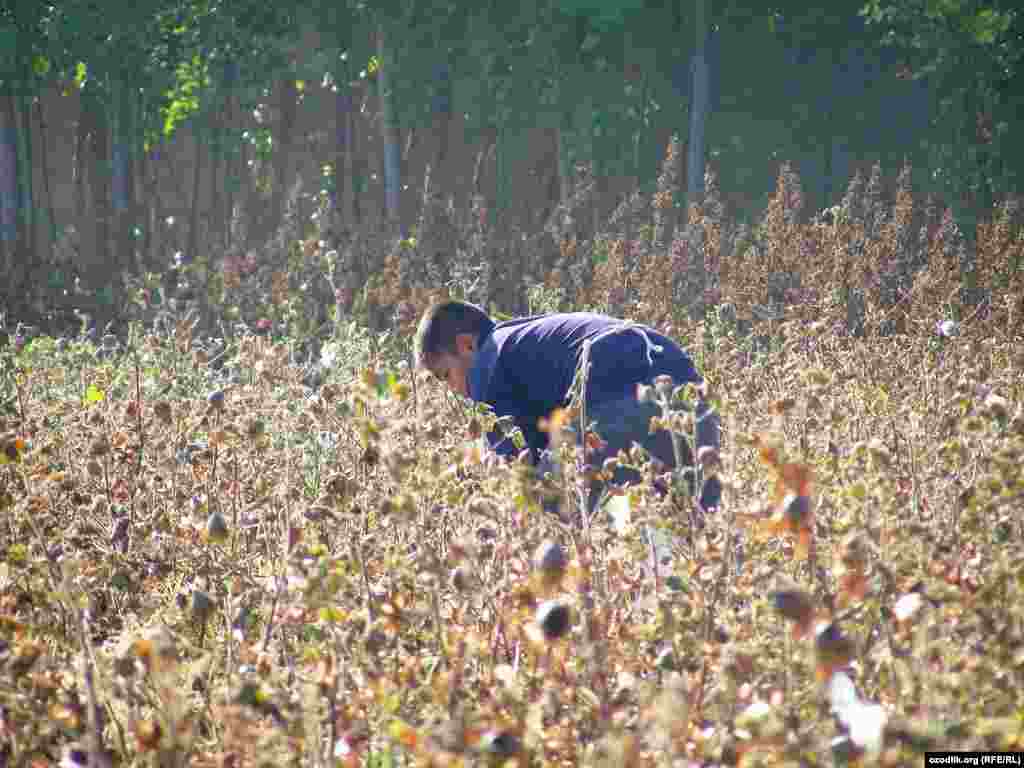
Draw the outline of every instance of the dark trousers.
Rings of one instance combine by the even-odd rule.
[[[601,449],[588,451],[588,463],[594,467],[600,467],[606,458],[617,455],[620,450],[629,450],[635,441],[653,457],[660,461],[668,468],[676,468],[676,460],[670,433],[662,429],[650,435],[649,426],[652,417],[660,415],[660,409],[652,404],[639,402],[634,396],[592,404],[586,417],[605,444]],[[720,423],[718,415],[706,403],[699,403],[696,410],[696,447],[709,446],[720,448]],[[721,486],[716,476],[704,480],[701,488],[693,490],[700,493],[700,503],[704,509],[720,506]],[[636,470],[619,467],[612,480],[617,484],[636,483],[642,479]],[[604,490],[603,483],[594,483],[590,486],[588,515],[594,512]],[[688,438],[682,438],[682,458],[685,466],[692,466],[693,461]],[[538,467],[542,472],[555,469],[550,453],[545,452]]]

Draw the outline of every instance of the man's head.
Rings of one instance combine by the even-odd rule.
[[[477,348],[477,341],[481,333],[494,322],[479,306],[459,301],[445,301],[433,305],[424,312],[419,324],[414,343],[416,366],[430,371],[457,393],[468,397],[468,386],[467,375]]]

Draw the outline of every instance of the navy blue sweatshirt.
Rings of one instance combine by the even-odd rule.
[[[489,324],[480,334],[475,355],[467,376],[470,399],[491,405],[497,416],[511,416],[524,435],[534,458],[548,443],[547,435],[537,428],[538,421],[556,408],[568,406],[569,393],[585,341],[591,341],[591,368],[586,402],[591,406],[625,398],[634,398],[637,383],[649,383],[660,374],[671,375],[677,384],[701,381],[690,357],[671,339],[648,327],[597,314],[580,312],[542,315]],[[492,432],[488,438],[493,449],[502,456],[516,453],[512,440]]]

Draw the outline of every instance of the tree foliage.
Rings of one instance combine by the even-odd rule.
[[[1018,186],[1024,166],[1014,149],[1024,137],[1020,117],[1024,99],[1024,13],[1017,2],[1002,0],[872,0],[861,10],[873,27],[881,33],[881,41],[900,53],[906,76],[929,81],[934,96],[934,129],[926,139],[932,155],[931,164],[945,191],[964,209],[984,207]]]
[[[698,6],[693,0],[534,0],[514,4],[457,0],[319,0],[267,4],[256,0],[143,0],[110,10],[89,0],[43,3],[13,0],[0,7],[0,82],[6,102],[4,204],[22,223],[17,247],[30,247],[31,217],[40,215],[32,169],[39,161],[30,126],[35,97],[51,88],[82,97],[82,137],[97,137],[95,167],[111,169],[110,187],[92,202],[100,213],[110,207],[119,238],[138,227],[128,202],[133,164],[187,127],[224,159],[225,188],[252,187],[246,201],[273,198],[264,220],[275,227],[289,178],[285,158],[292,150],[286,106],[325,84],[338,94],[338,111],[376,116],[368,125],[389,127],[389,168],[348,168],[360,195],[392,178],[391,206],[398,193],[406,209],[417,184],[396,171],[413,138],[447,128],[440,115],[455,116],[489,170],[488,209],[506,210],[516,202],[507,180],[522,157],[538,154],[537,129],[557,135],[557,176],[564,181],[584,166],[599,180],[627,178],[650,191],[670,137],[678,134],[687,166],[710,158],[725,198],[750,216],[767,201],[779,164],[789,159],[799,171],[810,209],[835,203],[850,177],[877,162],[890,170],[910,159],[919,186],[954,203],[962,216],[1020,188],[1024,166],[1020,152],[1024,91],[1024,14],[1009,0],[846,0],[814,7],[786,0],[770,4],[742,0],[709,1],[703,65],[696,65]],[[706,149],[691,145],[691,114],[706,94],[693,88],[695,70],[707,73]],[[342,172],[335,166],[323,175],[335,191]],[[348,137],[339,122],[333,135]]]

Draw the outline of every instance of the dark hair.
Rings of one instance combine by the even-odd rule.
[[[467,302],[450,300],[434,304],[424,312],[419,323],[414,342],[415,363],[417,367],[428,367],[440,354],[456,354],[456,336],[465,333],[478,335],[494,323],[482,308]]]

